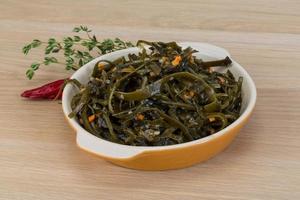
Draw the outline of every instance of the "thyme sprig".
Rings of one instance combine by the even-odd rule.
[[[76,70],[93,59],[97,56],[112,52],[118,50],[123,49],[134,46],[131,42],[124,41],[118,38],[112,39],[106,39],[99,41],[95,35],[91,34],[92,30],[85,26],[74,27],[73,32],[76,33],[84,33],[84,36],[75,35],[66,37],[64,37],[62,41],[60,41],[54,38],[49,38],[47,42],[35,39],[30,43],[24,46],[22,50],[26,56],[32,49],[40,47],[45,45],[44,53],[45,55],[42,61],[38,62],[33,62],[27,70],[26,75],[28,79],[32,79],[35,73],[42,65],[47,66],[53,64],[59,64],[65,66],[65,70]],[[59,53],[64,56],[64,60],[60,60],[56,57]]]

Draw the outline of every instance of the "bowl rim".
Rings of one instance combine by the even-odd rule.
[[[233,63],[243,74],[243,78],[247,79],[250,89],[249,100],[248,104],[242,114],[233,123],[221,130],[211,135],[195,140],[183,143],[171,145],[161,146],[134,146],[122,144],[115,143],[98,137],[89,132],[82,127],[75,119],[71,119],[68,117],[67,98],[67,93],[71,92],[72,86],[70,84],[66,86],[63,92],[62,97],[62,106],[65,117],[71,126],[77,133],[80,131],[88,134],[95,139],[100,140],[111,145],[118,146],[123,148],[125,147],[129,149],[136,149],[140,150],[138,154],[148,151],[156,151],[174,149],[183,148],[200,144],[213,140],[229,132],[245,120],[246,120],[253,110],[256,103],[257,93],[255,84],[253,80],[246,70],[238,63],[231,58]],[[71,79],[78,74],[79,74],[92,64],[95,60],[106,59],[113,56],[122,54],[125,55],[132,52],[134,50],[136,51],[137,47],[132,47],[126,49],[120,50],[103,55],[96,58],[91,61],[83,66],[78,70],[70,77]],[[212,47],[221,51],[226,54],[230,57],[230,56],[227,50],[217,46],[206,43],[192,42],[178,42],[178,45],[183,46],[187,46],[204,45]],[[104,157],[113,157],[109,156],[101,155]]]

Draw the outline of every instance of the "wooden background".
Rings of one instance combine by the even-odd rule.
[[[33,0],[27,1],[1,0],[0,5],[0,170],[0,200],[17,199],[21,200],[38,199],[62,199],[67,200],[100,199],[179,199],[300,199],[300,2],[296,0],[285,1],[273,0],[240,1],[226,0],[198,1],[200,0],[150,1],[103,1],[99,0],[83,1],[63,0],[59,1]],[[234,58],[247,69],[256,83],[258,92],[258,101],[253,117],[230,147],[214,158],[204,163],[182,170],[155,172],[136,171],[115,166],[81,150],[75,145],[75,135],[64,120],[59,102],[33,101],[22,100],[19,95],[22,91],[69,75],[59,66],[46,67],[38,72],[34,80],[30,81],[25,78],[24,71],[30,63],[41,58],[41,51],[36,50],[26,57],[21,52],[21,47],[27,42],[35,38],[46,39],[53,36],[60,38],[71,33],[73,27],[81,24],[89,26],[99,38],[119,37],[123,39],[135,41],[139,39],[170,41],[193,41],[206,42],[221,46],[229,50]]]

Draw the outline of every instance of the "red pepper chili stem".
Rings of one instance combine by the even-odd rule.
[[[61,99],[63,90],[66,84],[68,79],[65,79],[63,84],[61,85],[59,90],[57,94],[53,100],[55,101],[56,100]]]

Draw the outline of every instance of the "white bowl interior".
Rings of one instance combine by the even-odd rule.
[[[256,89],[253,81],[249,75],[237,62],[233,61],[230,70],[237,79],[241,75],[243,78],[242,93],[243,103],[242,101],[241,116],[236,121],[224,129],[210,136],[197,140],[181,144],[157,147],[140,147],[116,144],[97,137],[91,134],[79,125],[75,119],[68,118],[68,120],[73,127],[77,130],[77,142],[79,146],[87,150],[106,157],[121,158],[128,158],[141,153],[144,151],[151,151],[174,148],[181,148],[190,145],[196,144],[210,140],[222,134],[226,134],[226,131],[234,127],[248,115],[254,107],[256,99]],[[100,60],[108,60],[112,61],[122,56],[126,56],[126,55],[139,52],[139,48],[131,48],[122,50],[101,56],[88,63],[73,74],[72,79],[76,79],[85,85],[89,81],[94,65]],[[184,42],[178,44],[184,48],[190,46],[200,52],[193,54],[196,56],[206,61],[208,60],[221,59],[230,55],[226,50],[209,44],[190,42]],[[63,111],[66,116],[71,112],[71,108],[70,103],[72,98],[78,91],[75,87],[69,84],[64,89],[62,100]],[[219,69],[223,71],[228,69]]]

